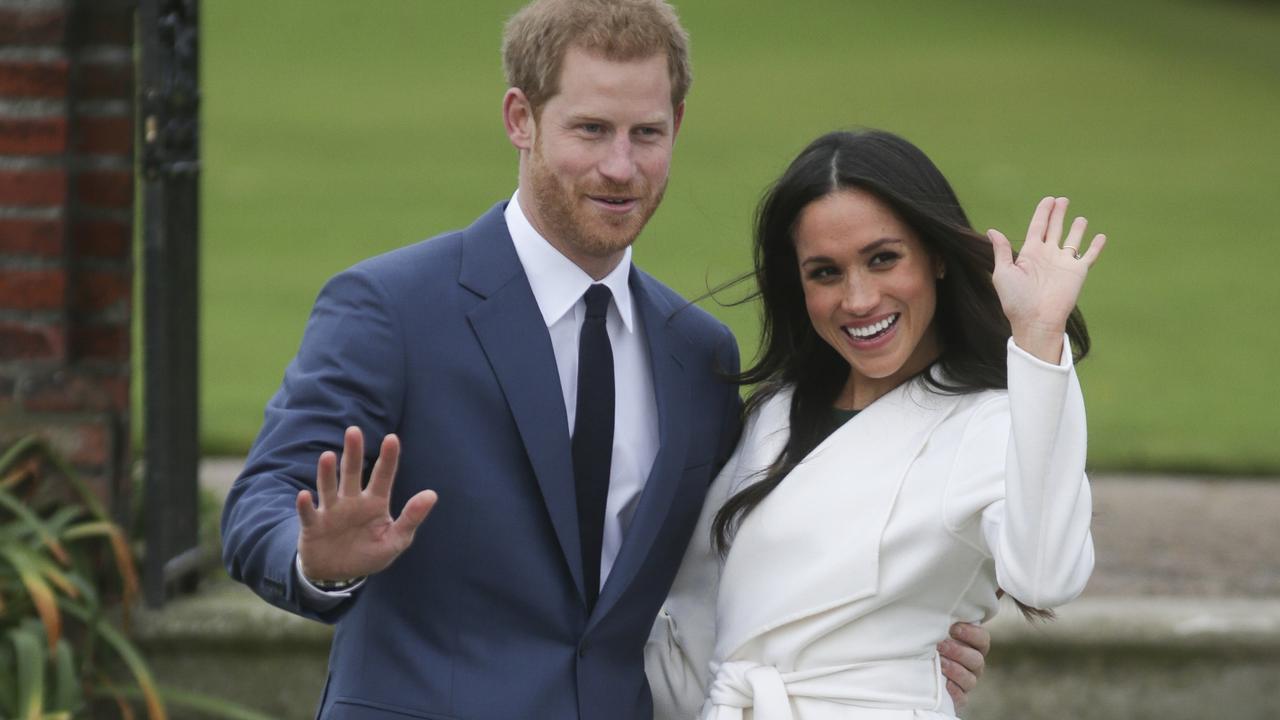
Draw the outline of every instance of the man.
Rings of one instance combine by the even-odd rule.
[[[663,0],[537,0],[507,25],[503,51],[509,86],[502,106],[507,135],[519,153],[519,190],[468,227],[364,262],[330,280],[317,300],[300,349],[274,399],[242,475],[231,491],[222,522],[228,571],[277,607],[337,625],[320,718],[650,718],[653,711],[643,670],[643,645],[693,529],[707,486],[736,443],[740,410],[737,389],[721,377],[738,369],[737,347],[727,328],[633,266],[629,248],[661,200],[690,80],[686,34]],[[364,438],[382,438],[379,453],[366,452]],[[955,656],[980,670],[971,648]]]

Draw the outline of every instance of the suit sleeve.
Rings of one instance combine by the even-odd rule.
[[[321,621],[334,622],[353,601],[322,610],[308,603],[294,570],[299,527],[294,500],[301,489],[315,490],[316,464],[325,449],[341,453],[344,428],[355,424],[365,433],[365,473],[371,468],[383,436],[398,427],[406,373],[402,329],[383,288],[359,268],[343,272],[325,285],[314,306],[298,353],[287,369],[281,386],[266,407],[264,423],[242,473],[230,491],[222,516],[223,558],[229,574],[277,607]]]
[[[989,487],[992,500],[981,512],[981,536],[995,563],[998,586],[1030,607],[1048,609],[1067,603],[1082,592],[1093,569],[1094,551],[1090,529],[1092,510],[1090,487],[1085,472],[1087,433],[1083,397],[1071,360],[1069,343],[1064,339],[1063,357],[1057,365],[1041,361],[1008,341],[1008,391],[978,407],[965,432],[954,474],[968,476],[956,479],[956,483]]]

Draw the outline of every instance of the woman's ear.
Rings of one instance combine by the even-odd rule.
[[[517,149],[524,151],[532,150],[536,136],[536,123],[532,106],[522,90],[515,88],[509,88],[504,96],[503,101],[503,115],[505,128],[510,141]]]

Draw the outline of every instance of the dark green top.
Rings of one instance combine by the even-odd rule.
[[[826,431],[824,435],[824,439],[859,413],[861,410],[849,410],[833,407],[831,413]]]

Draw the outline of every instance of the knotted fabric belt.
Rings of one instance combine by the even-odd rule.
[[[775,666],[746,661],[723,662],[718,668],[709,693],[711,709],[707,720],[743,720],[743,709],[752,708],[754,720],[792,720],[791,699],[805,698],[846,705],[886,709],[937,709],[943,690],[938,656],[870,662],[781,672]]]

